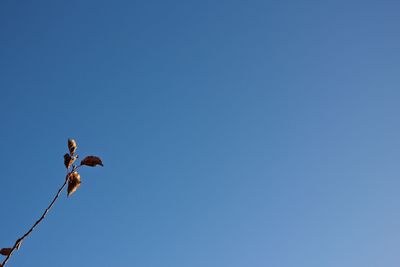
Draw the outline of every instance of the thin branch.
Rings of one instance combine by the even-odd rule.
[[[81,183],[81,179],[79,174],[77,171],[80,167],[85,166],[89,166],[94,167],[98,165],[103,166],[101,158],[94,156],[88,156],[84,158],[81,162],[79,166],[73,164],[78,157],[75,153],[77,146],[76,141],[72,139],[68,139],[68,147],[69,153],[64,154],[64,164],[67,170],[67,175],[65,180],[61,187],[58,190],[55,196],[49,205],[45,210],[41,216],[33,225],[22,237],[17,240],[12,248],[5,248],[0,250],[1,255],[7,255],[3,262],[0,263],[0,267],[4,267],[11,257],[14,251],[19,249],[22,243],[44,219],[59,197],[61,193],[67,184],[68,182],[68,186],[67,195],[69,196],[73,194],[79,187]],[[70,167],[72,167],[71,171],[69,172]]]
[[[46,209],[42,215],[28,231],[20,238],[16,241],[9,254],[0,265],[4,267],[12,255],[15,250],[18,249],[23,240],[30,235],[35,228],[39,225],[53,206],[59,197],[61,193],[65,187],[68,181],[68,177],[60,188],[50,204]]]

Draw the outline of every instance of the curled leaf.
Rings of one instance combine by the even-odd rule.
[[[72,157],[75,152],[77,148],[77,145],[75,140],[73,139],[68,139],[68,148],[70,152],[70,154]]]
[[[82,165],[94,167],[97,165],[104,166],[101,159],[99,157],[95,156],[89,156],[85,157],[81,162],[81,166]]]
[[[70,165],[71,157],[67,152],[65,155],[64,153],[64,164],[66,167],[68,169]]]
[[[81,183],[81,179],[79,173],[75,172],[72,172],[68,177],[68,182],[67,195],[68,197],[74,193],[79,187]]]
[[[64,164],[67,169],[69,169],[75,161],[77,158],[77,156],[71,157],[67,152],[64,156]]]
[[[4,248],[0,249],[0,254],[6,256],[10,255],[10,254],[12,250],[12,248]]]

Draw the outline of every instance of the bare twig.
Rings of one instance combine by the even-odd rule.
[[[60,188],[59,188],[57,193],[50,204],[43,213],[42,215],[26,233],[20,238],[16,241],[9,254],[4,260],[2,264],[0,266],[4,267],[12,255],[15,250],[18,249],[23,240],[30,235],[35,228],[41,223],[55,203],[59,197],[61,193],[65,187],[68,181],[68,179],[65,180],[65,181]]]

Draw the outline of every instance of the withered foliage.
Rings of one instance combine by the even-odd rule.
[[[0,249],[0,254],[6,256],[10,255],[12,248],[4,248]]]
[[[6,257],[2,263],[0,263],[0,267],[4,267],[12,255],[14,251],[19,249],[24,239],[31,234],[31,233],[35,228],[45,217],[50,209],[51,209],[65,187],[67,184],[67,197],[71,196],[81,185],[81,177],[77,170],[80,168],[86,166],[94,167],[98,165],[104,166],[102,160],[97,156],[88,156],[83,159],[78,166],[74,164],[76,160],[79,156],[76,154],[77,146],[77,142],[73,139],[69,139],[67,144],[69,153],[64,154],[64,164],[66,168],[67,172],[66,178],[62,186],[59,188],[57,193],[50,204],[46,209],[42,215],[28,231],[20,238],[18,238],[13,247],[4,248],[0,249],[0,254]]]
[[[68,176],[69,182],[68,180],[67,196],[69,196],[73,194],[79,187],[81,183],[81,181],[79,173],[75,172]]]
[[[81,177],[77,170],[79,168],[83,166],[89,166],[94,167],[98,165],[104,166],[100,157],[91,155],[84,158],[81,162],[79,166],[75,166],[74,163],[79,156],[75,153],[77,149],[77,142],[73,139],[68,139],[68,143],[69,155],[67,152],[64,156],[64,164],[67,169],[68,173],[66,178],[68,182],[67,196],[71,196],[80,186],[81,182]]]
[[[77,158],[77,156],[75,156],[71,157],[67,152],[64,156],[64,164],[67,169],[69,169],[75,161]]]
[[[77,145],[75,140],[73,139],[68,139],[68,148],[71,156],[73,156],[77,148]]]
[[[104,166],[101,159],[99,157],[95,156],[88,156],[86,157],[82,160],[80,164],[82,165],[94,167],[97,165]]]

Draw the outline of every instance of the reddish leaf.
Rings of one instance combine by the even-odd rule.
[[[75,140],[73,139],[68,139],[68,148],[70,152],[70,155],[73,156],[77,148],[77,145]]]
[[[12,250],[12,248],[4,248],[0,249],[0,254],[6,256],[10,255],[10,254]]]
[[[72,173],[71,173],[69,177],[68,182],[67,195],[68,197],[74,193],[79,187],[81,183],[81,179],[79,174],[76,172]]]
[[[99,157],[95,156],[89,156],[85,157],[81,162],[81,166],[82,165],[94,167],[97,165],[104,166],[101,159]]]

